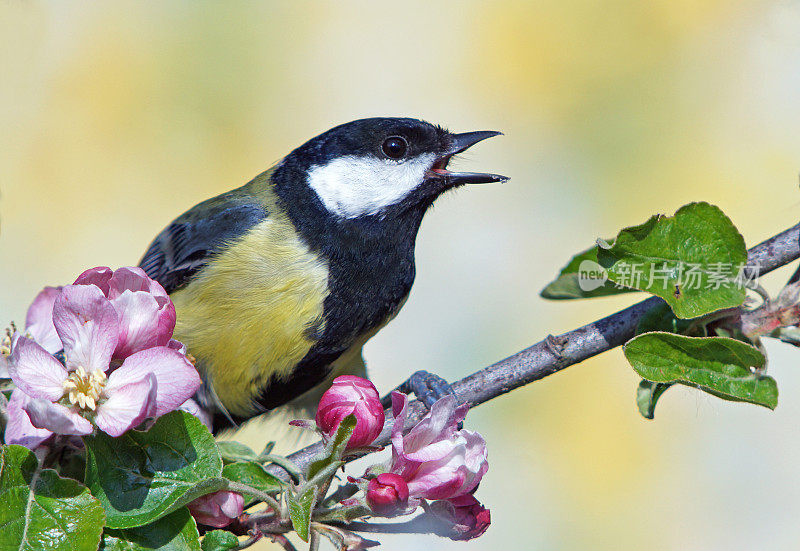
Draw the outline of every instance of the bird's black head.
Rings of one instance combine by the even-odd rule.
[[[293,178],[295,183],[306,186],[313,191],[312,197],[333,216],[340,219],[379,218],[401,216],[405,213],[423,211],[444,191],[464,184],[502,182],[508,178],[494,174],[455,172],[447,171],[446,166],[452,156],[487,138],[501,134],[493,131],[481,131],[456,134],[423,121],[409,118],[371,118],[350,122],[336,127],[312,139],[294,151],[284,160],[283,165],[292,169],[301,178]]]

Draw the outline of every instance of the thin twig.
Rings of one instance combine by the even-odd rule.
[[[256,532],[251,534],[249,538],[239,543],[236,549],[240,550],[245,549],[250,547],[259,541],[263,536],[263,534],[259,532]]]
[[[297,551],[297,549],[286,536],[278,534],[266,534],[264,535],[274,542],[280,545],[287,551]]]
[[[551,337],[462,379],[451,385],[458,395],[472,406],[476,406],[520,387],[541,379],[594,356],[623,344],[634,336],[637,323],[643,314],[662,302],[658,297],[652,297],[609,316],[574,330],[555,337]],[[750,249],[748,253],[748,275],[759,275],[767,273],[800,258],[800,223]],[[292,454],[288,457],[300,468],[305,468],[314,456],[322,450],[322,444],[315,444]],[[415,400],[409,404],[406,429],[410,429],[424,416],[427,410],[423,404]],[[391,430],[391,416],[387,415],[387,422],[381,434],[374,444],[380,446],[388,444]],[[271,466],[266,469],[273,475],[286,477],[283,472]],[[554,350],[553,342],[558,343],[558,351]]]

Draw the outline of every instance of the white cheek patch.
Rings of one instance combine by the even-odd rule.
[[[308,171],[308,183],[330,212],[346,218],[375,214],[383,209],[400,201],[405,197],[424,180],[426,171],[432,166],[435,160],[435,154],[419,155],[412,159],[400,162],[368,156],[346,156],[335,159],[327,164],[314,166]]]

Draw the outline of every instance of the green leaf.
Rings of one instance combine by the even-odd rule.
[[[148,524],[201,496],[223,488],[226,481],[221,478],[222,463],[217,446],[208,430],[197,418],[183,411],[174,411],[158,419],[147,432],[131,430],[116,439],[100,432],[84,439],[87,451],[86,483],[106,510],[108,528],[129,528]]]
[[[316,486],[308,485],[300,492],[288,492],[286,498],[291,521],[294,528],[298,535],[303,541],[308,542],[309,538],[312,512],[315,505],[318,490]]]
[[[539,295],[546,299],[557,300],[587,298],[599,297],[631,292],[636,290],[617,285],[612,282],[607,281],[607,274],[605,270],[598,262],[598,248],[595,246],[574,256],[561,271],[558,277],[544,288]]]
[[[718,207],[702,202],[687,205],[679,209],[673,217],[654,216],[642,225],[623,229],[612,244],[599,241],[598,261],[608,272],[609,279],[621,285],[649,292],[664,299],[679,318],[693,318],[718,310],[741,305],[745,298],[745,286],[736,279],[740,269],[747,263],[747,253],[744,240],[728,217]]]
[[[214,530],[206,533],[201,543],[202,551],[229,551],[234,549],[238,549],[239,543],[238,537],[233,533],[223,530]]]
[[[723,337],[690,337],[666,333],[653,332],[637,336],[624,346],[624,354],[637,373],[646,380],[659,383],[681,383],[701,389],[723,399],[748,402],[774,409],[777,405],[778,392],[775,380],[760,373],[766,362],[764,355],[757,349],[740,341]]]
[[[48,469],[41,470],[33,452],[21,445],[0,446],[0,550],[94,551],[98,547],[105,518],[103,508],[84,485],[74,480],[60,477],[56,471]]]
[[[663,393],[675,383],[658,383],[645,380],[642,380],[638,386],[637,391],[637,403],[640,414],[647,419],[653,419],[655,407],[657,402]]]
[[[344,454],[347,445],[356,427],[357,420],[354,414],[349,414],[340,423],[336,433],[327,444],[324,450],[318,455],[314,459],[309,465],[308,474],[307,479],[312,479],[319,473],[334,463],[339,462]]]
[[[705,327],[700,323],[695,329],[694,325],[697,319],[683,319],[676,317],[669,306],[665,303],[660,303],[644,313],[639,320],[636,330],[636,335],[648,332],[666,332],[680,334],[689,334],[686,332],[691,330],[691,336],[706,336]]]
[[[181,508],[155,522],[141,527],[126,529],[107,529],[99,551],[200,551],[199,535],[196,524],[187,508]]]
[[[337,506],[327,511],[320,515],[315,516],[315,522],[328,522],[332,521],[351,522],[365,517],[374,515],[373,511],[368,507],[362,504],[347,506]]]
[[[232,441],[217,441],[217,445],[221,456],[225,463],[231,463],[243,461],[256,461],[260,458],[257,453],[247,446],[238,442]]]
[[[307,483],[296,491],[287,493],[287,502],[291,520],[296,532],[304,541],[308,541],[312,513],[321,486],[327,489],[328,479],[333,477],[340,466],[344,464],[342,458],[346,450],[347,445],[355,429],[357,420],[354,414],[350,414],[341,421],[336,433],[327,443],[324,450],[313,459],[308,468]]]
[[[299,483],[303,476],[301,469],[294,463],[286,457],[263,452],[259,457],[259,462],[263,465],[273,464],[279,467],[285,471],[295,483]]]
[[[284,484],[281,480],[267,472],[263,466],[257,463],[248,461],[228,464],[223,468],[222,475],[227,479],[244,484],[266,493],[276,493],[280,491],[284,488]]]

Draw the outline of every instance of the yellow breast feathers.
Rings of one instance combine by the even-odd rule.
[[[198,360],[198,367],[213,387],[222,404],[234,415],[248,416],[258,411],[254,400],[271,377],[286,378],[314,343],[309,336],[309,328],[317,325],[321,331],[323,303],[327,295],[328,268],[323,260],[312,254],[282,212],[271,212],[270,216],[214,257],[189,285],[171,295],[177,311],[177,325],[174,334]]]

